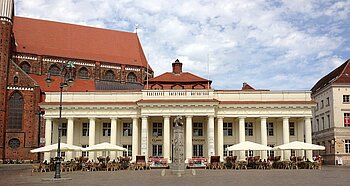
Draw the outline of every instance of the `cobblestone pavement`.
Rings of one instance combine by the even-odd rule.
[[[35,173],[31,174],[31,165],[0,165],[0,186],[15,185],[101,185],[143,185],[188,185],[192,186],[199,185],[201,186],[210,185],[218,186],[223,185],[328,185],[349,185],[350,181],[350,167],[323,166],[321,170],[256,170],[252,169],[244,170],[196,170],[196,174],[193,176],[190,171],[181,177],[171,174],[171,170],[166,170],[165,176],[161,176],[162,170],[148,170],[132,171],[126,170],[111,172],[100,171],[98,172],[83,172],[79,171],[73,172],[63,172],[61,177],[68,178],[72,180],[58,181],[42,181],[43,178],[53,178],[54,172]]]

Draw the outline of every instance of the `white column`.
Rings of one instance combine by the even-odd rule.
[[[168,159],[169,162],[170,158],[170,116],[164,116],[164,128],[163,143],[164,149],[163,154],[164,158]]]
[[[308,143],[312,143],[312,134],[311,125],[311,121],[310,117],[305,117],[305,142]],[[312,151],[310,150],[306,150],[306,158],[309,158],[307,159],[312,160]]]
[[[74,118],[68,118],[67,129],[67,144],[69,145],[73,145],[74,135]],[[67,153],[67,159],[69,162],[72,158],[73,160],[73,152],[69,151],[65,153]]]
[[[283,144],[289,143],[289,117],[283,117]],[[282,160],[289,160],[290,158],[290,150],[284,150],[282,156],[283,154]]]
[[[135,162],[136,160],[136,156],[139,155],[139,131],[138,122],[138,118],[133,118],[133,122],[132,135],[132,161]]]
[[[214,116],[209,116],[208,119],[207,132],[208,138],[207,136],[208,142],[208,157],[216,155],[215,154],[215,146],[214,131],[215,133],[214,128]]]
[[[267,147],[267,131],[266,127],[267,128],[266,124],[267,118],[265,117],[261,117],[261,143],[262,145],[266,145]],[[265,151],[261,151],[261,159],[263,159],[267,160],[267,152]]]
[[[297,128],[298,126],[297,140],[303,142],[304,142],[304,120],[302,119],[300,119],[298,123],[298,124]],[[296,156],[304,156],[304,150],[298,150],[298,155]]]
[[[191,159],[192,157],[192,116],[186,116],[186,153],[185,151],[186,157],[186,163],[190,157]]]
[[[218,144],[217,150],[218,148],[218,154],[220,157],[220,161],[223,161],[223,151],[226,149],[223,149],[224,134],[223,133],[223,117],[218,117],[218,129],[217,133],[218,139],[217,146]]]
[[[51,138],[52,128],[52,122],[51,118],[46,118],[45,131],[45,146],[51,145],[51,140],[52,136]],[[49,162],[51,154],[49,153],[51,152],[45,152],[44,155],[44,160],[47,160]]]
[[[148,158],[148,120],[147,116],[143,116],[142,118],[141,129],[141,155],[145,156],[147,160]]]
[[[111,144],[116,145],[117,143],[117,118],[111,118],[111,131],[110,142]],[[112,160],[116,159],[116,151],[111,151],[110,154],[110,159]]]
[[[245,140],[245,117],[239,117],[239,143],[244,142]],[[244,160],[245,158],[245,151],[240,151],[240,155],[239,156],[240,160]]]
[[[89,118],[89,146],[95,145],[95,118]],[[95,160],[95,152],[91,151],[90,153],[89,151],[89,159],[91,160]]]

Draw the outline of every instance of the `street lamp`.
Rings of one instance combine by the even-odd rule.
[[[73,71],[75,67],[72,61],[69,61],[62,69],[59,74],[60,78],[60,88],[59,117],[58,136],[58,144],[56,161],[55,166],[55,174],[54,178],[57,179],[61,178],[61,168],[60,170],[61,162],[61,152],[60,148],[61,138],[62,122],[61,118],[62,112],[62,96],[63,88],[68,87],[73,81]],[[54,80],[51,78],[51,74],[49,70],[48,74],[48,77],[45,79],[49,87],[52,82]]]

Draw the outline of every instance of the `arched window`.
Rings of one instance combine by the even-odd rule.
[[[49,73],[50,72],[52,76],[59,76],[60,74],[60,68],[56,65],[51,65],[49,69]]]
[[[127,81],[130,82],[136,82],[137,80],[136,75],[132,72],[130,72],[127,76]]]
[[[20,68],[27,73],[30,73],[31,66],[30,65],[28,62],[25,61],[20,64]]]
[[[16,92],[10,97],[9,101],[9,105],[8,120],[8,129],[22,129],[22,122],[23,110],[23,106],[24,104],[22,95],[18,92]]]
[[[87,68],[83,67],[79,69],[78,73],[78,77],[81,79],[88,79],[89,78],[89,74]]]
[[[13,82],[15,85],[18,84],[18,77],[16,75],[13,80]]]
[[[105,72],[105,74],[104,79],[107,80],[111,80],[111,81],[115,80],[115,76],[113,71],[111,70],[109,70]]]

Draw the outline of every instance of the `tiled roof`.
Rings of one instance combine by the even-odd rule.
[[[144,86],[138,83],[123,83],[119,82],[103,81],[96,81],[96,90],[142,90]]]
[[[243,83],[242,91],[243,90],[250,90],[254,91],[255,89],[247,83]]]
[[[95,61],[116,63],[119,64],[124,64],[147,67],[147,62],[137,34],[133,33],[97,28],[50,21],[26,18],[14,16],[14,20],[13,29],[17,45],[16,50],[17,52],[51,56],[90,60]]]
[[[221,101],[220,104],[316,104],[316,102],[314,101]]]
[[[322,78],[312,87],[311,91],[314,93],[324,87],[330,84],[342,84],[346,83],[350,84],[350,69],[349,62],[350,64],[350,59],[349,59],[340,66]]]
[[[41,76],[33,74],[29,74],[29,76],[35,80],[38,84],[43,92],[59,92],[60,90],[59,85],[60,87],[60,78],[62,77],[56,76],[51,76],[52,82],[49,87],[48,84],[46,82],[46,76]],[[66,87],[68,88],[64,91],[75,92],[82,92],[95,91],[95,81],[93,80],[88,80],[76,79],[70,87]]]
[[[191,73],[187,72],[183,72],[179,74],[175,74],[171,72],[167,72],[160,75],[149,80],[149,82],[165,82],[174,83],[179,82],[177,83],[192,82],[208,82],[208,80],[197,76]]]

